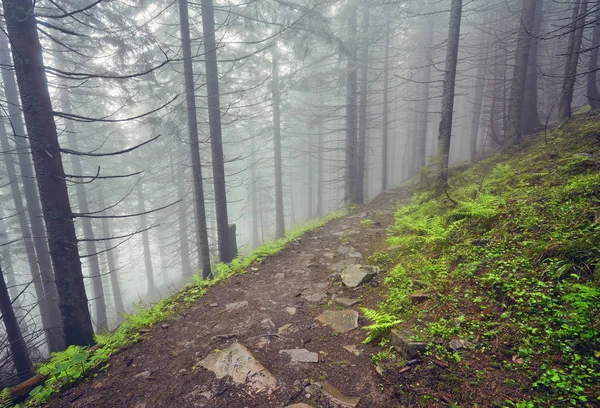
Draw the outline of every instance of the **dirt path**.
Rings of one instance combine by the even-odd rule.
[[[369,362],[373,347],[360,344],[367,334],[356,328],[344,333],[334,333],[332,328],[314,319],[325,311],[358,310],[358,306],[374,306],[378,300],[378,284],[384,276],[376,276],[374,282],[351,289],[333,281],[331,267],[339,262],[360,263],[382,246],[386,233],[385,228],[393,222],[392,212],[395,202],[406,200],[410,194],[406,188],[381,195],[354,215],[335,220],[294,241],[278,255],[268,259],[248,273],[235,277],[223,284],[212,288],[191,310],[171,318],[166,329],[159,324],[142,335],[143,340],[111,358],[110,369],[53,400],[50,407],[130,407],[134,408],[175,407],[283,407],[304,402],[310,407],[352,406],[356,401],[348,397],[344,406],[342,396],[335,397],[336,388],[343,396],[360,398],[359,407],[389,407],[400,406]],[[214,373],[205,368],[207,355],[214,359],[220,358],[221,370],[229,363],[235,374],[217,379]],[[319,362],[292,362],[289,355],[280,350],[306,349],[295,357]],[[341,297],[361,300],[360,304],[349,307],[340,306],[334,299]],[[246,348],[262,364],[248,370],[244,365],[250,358],[245,353]],[[360,355],[347,350],[343,346],[356,346]],[[361,225],[362,219],[372,219],[372,226]],[[354,312],[350,312],[344,321],[351,324]],[[219,354],[215,351],[227,350],[229,354]],[[358,327],[367,322],[359,318]]]

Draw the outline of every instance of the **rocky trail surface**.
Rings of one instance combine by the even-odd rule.
[[[284,250],[248,271],[212,288],[191,308],[141,333],[141,341],[111,357],[109,369],[52,400],[49,407],[124,407],[139,408],[172,407],[224,407],[231,408],[254,407],[394,407],[400,405],[370,362],[370,354],[377,351],[373,346],[361,344],[367,334],[359,328],[366,323],[357,311],[360,306],[374,307],[379,300],[379,287],[384,274],[373,267],[360,267],[373,252],[385,245],[386,229],[393,221],[393,211],[397,202],[406,201],[410,195],[408,188],[385,192],[352,215],[337,219],[291,242]]]

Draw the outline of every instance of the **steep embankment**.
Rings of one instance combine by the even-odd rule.
[[[378,311],[365,311],[375,322],[370,335],[382,344],[382,351],[374,357],[388,383],[394,384],[402,406],[512,406],[527,407],[550,406],[599,406],[600,356],[600,209],[600,124],[595,117],[575,120],[552,132],[531,137],[521,146],[486,160],[451,177],[449,197],[434,200],[426,189],[416,194],[414,203],[397,211],[395,225],[386,250],[374,256],[380,266],[392,269],[385,281],[388,286],[387,298]],[[427,349],[422,359],[413,359],[412,350]]]

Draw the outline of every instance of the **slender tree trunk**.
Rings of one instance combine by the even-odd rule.
[[[193,183],[194,202],[197,248],[200,266],[199,267],[202,271],[202,276],[206,278],[211,275],[210,257],[207,227],[201,164],[195,96],[195,88],[191,52],[191,47],[189,27],[188,5],[187,0],[179,0],[180,28],[183,56],[185,91],[186,95],[187,115],[187,120],[190,143]]]
[[[181,261],[181,266],[182,278],[189,278],[193,273],[190,260],[190,255],[187,218],[186,211],[185,189],[183,173],[184,175],[185,173],[183,168],[179,177],[176,176],[175,167],[172,156],[171,155],[170,160],[171,182],[177,187],[177,196],[179,200],[177,217],[178,221],[179,237],[179,246]]]
[[[118,277],[118,270],[115,258],[113,252],[116,249],[113,249],[112,241],[108,239],[111,235],[111,230],[109,224],[109,220],[106,218],[101,218],[101,225],[103,238],[105,239],[104,244],[104,250],[107,261],[108,269],[115,306],[115,311],[117,315],[117,319],[119,320],[119,315],[125,312],[124,304],[122,298],[122,294]],[[105,204],[104,195],[104,190],[100,182],[98,189],[98,199],[99,207],[103,210],[107,208]]]
[[[369,54],[368,50],[369,42],[369,29],[370,19],[369,6],[365,3],[363,6],[362,29],[362,41],[360,61],[361,68],[360,83],[359,121],[358,140],[358,161],[357,166],[356,193],[355,204],[364,204],[365,165],[366,155],[367,120],[368,96],[368,62]]]
[[[431,67],[433,63],[433,51],[434,15],[427,15],[427,26],[425,32],[426,37],[424,43],[425,50],[424,63],[425,67],[421,68],[423,73],[421,88],[422,88],[420,108],[421,121],[415,144],[414,168],[417,172],[426,165],[427,149],[427,140],[429,117],[429,104],[431,84]]]
[[[598,59],[600,43],[600,8],[598,8],[595,16],[596,20],[593,30],[593,35],[591,47],[592,47],[589,58],[589,62],[587,78],[587,99],[592,109],[596,109],[600,107],[600,93],[598,90],[597,82]]]
[[[486,51],[486,56],[484,62],[478,66],[475,90],[475,98],[473,106],[473,112],[471,124],[470,143],[470,161],[473,162],[477,160],[477,144],[479,133],[481,117],[485,83],[486,70],[488,65],[487,50]]]
[[[524,98],[528,67],[530,49],[532,39],[530,34],[533,30],[536,5],[536,0],[523,0],[523,5],[517,45],[515,56],[515,61],[513,75],[511,85],[511,92],[507,122],[507,126],[505,129],[505,140],[512,144],[517,144],[521,141],[523,124],[522,119],[524,108]]]
[[[282,171],[281,154],[281,141],[280,118],[280,91],[279,78],[278,55],[276,48],[272,53],[273,61],[272,90],[273,106],[273,127],[274,157],[275,193],[275,220],[276,224],[275,233],[275,238],[283,238],[285,234],[284,218],[283,197]]]
[[[258,184],[256,173],[255,147],[254,138],[252,138],[250,147],[251,151],[251,160],[252,164],[250,168],[250,188],[248,192],[251,202],[251,210],[252,232],[252,247],[256,249],[259,245],[259,231],[258,202],[257,198]]]
[[[12,307],[11,301],[2,269],[0,268],[0,310],[4,324],[11,354],[18,378],[22,381],[29,379],[34,375],[32,364],[27,347],[22,335],[16,316]]]
[[[588,4],[588,0],[577,0],[573,9],[573,14],[571,22],[573,27],[570,35],[566,57],[565,70],[559,106],[559,118],[563,120],[571,118],[572,112],[571,108],[573,97],[579,58],[579,54],[582,42]]]
[[[346,119],[345,162],[345,202],[347,206],[356,203],[357,168],[357,75],[356,52],[355,46],[357,27],[357,0],[350,0],[349,6],[348,29],[349,38],[347,43],[348,53],[347,57],[346,100]]]
[[[390,37],[390,31],[391,17],[388,16],[386,23],[385,30],[384,72],[383,75],[383,101],[382,134],[382,179],[381,190],[384,191],[388,189],[388,159],[389,155],[388,150],[389,116],[389,71]]]
[[[17,148],[18,162],[26,203],[26,209],[31,227],[31,234],[35,251],[35,255],[38,263],[36,276],[40,276],[42,288],[35,288],[38,296],[43,293],[42,299],[38,298],[38,303],[44,308],[42,320],[48,343],[49,352],[62,351],[65,347],[60,310],[58,303],[58,297],[52,264],[46,238],[46,232],[39,197],[36,191],[35,181],[30,155],[30,141],[26,136],[24,123],[21,114],[17,85],[12,71],[8,67],[12,65],[9,50],[8,40],[4,33],[0,33],[0,61],[2,65],[1,69],[7,103],[8,115],[14,135],[14,140]]]
[[[323,187],[324,183],[323,164],[324,159],[323,155],[324,143],[323,117],[319,116],[317,120],[317,130],[318,134],[317,136],[318,140],[317,145],[317,191],[316,214],[317,217],[321,217],[324,215],[323,198]]]
[[[20,292],[17,287],[16,277],[14,271],[10,247],[7,243],[9,240],[6,225],[3,218],[5,213],[0,209],[0,239],[1,253],[0,265],[5,265],[5,269],[4,272],[6,284],[8,287],[9,294],[13,304],[13,309],[20,324],[23,332],[27,332],[27,326],[22,324],[23,314],[21,308],[21,301],[19,297]],[[39,284],[41,287],[41,282]]]
[[[215,35],[214,13],[213,0],[201,0],[201,6],[203,33],[204,42],[207,96],[208,100],[209,121],[212,157],[213,176],[219,252],[221,262],[228,263],[237,255],[230,252],[229,232],[224,162],[224,158],[222,137],[220,100],[216,42]]]
[[[65,177],[43,62],[42,50],[38,36],[35,14],[31,12],[33,5],[32,0],[3,0],[4,14],[12,47],[16,75],[22,101],[45,221],[50,252],[54,269],[65,340],[67,345],[90,345],[93,341],[93,330],[88,308],[72,213],[66,184]]]
[[[523,134],[531,134],[541,125],[538,113],[538,61],[539,41],[538,37],[541,30],[541,26],[543,18],[543,0],[537,0],[535,10],[535,15],[534,19],[530,49],[526,83],[525,87],[524,100],[523,122],[522,124]]]
[[[98,256],[96,255],[98,252],[94,238],[92,222],[90,218],[85,217],[86,214],[90,213],[89,204],[84,185],[80,182],[74,185],[79,209],[79,213],[84,214],[81,220],[86,249],[90,270],[90,275],[92,283],[93,301],[94,305],[96,329],[97,332],[108,330],[108,325],[104,289],[102,284],[101,273]],[[74,127],[71,121],[65,120],[65,132],[67,135],[67,141],[69,149],[76,152],[79,150]],[[63,112],[72,115],[70,97],[65,83],[59,92],[60,104]],[[74,153],[71,158],[73,175],[79,176],[84,174],[82,168],[79,156]],[[62,56],[55,52],[55,56],[59,69],[63,69]]]
[[[447,47],[445,73],[442,97],[442,115],[439,130],[437,159],[440,167],[439,178],[439,182],[437,188],[438,195],[447,189],[448,185],[448,166],[453,118],[456,72],[458,59],[458,55],[462,9],[462,0],[452,0],[451,5],[448,40]]]
[[[142,240],[144,256],[144,260],[147,282],[147,292],[150,299],[154,299],[157,294],[154,278],[154,272],[149,238],[147,217],[146,213],[145,200],[142,181],[137,186],[138,204],[138,213],[142,214],[140,217],[140,230],[142,230]]]
[[[308,143],[307,166],[307,220],[311,220],[314,216],[314,162],[313,158],[314,152],[313,140],[314,136],[314,129],[311,125],[308,128]]]

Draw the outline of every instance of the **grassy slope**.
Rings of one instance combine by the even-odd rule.
[[[517,149],[490,158],[452,176],[450,198],[434,199],[425,188],[416,193],[412,204],[397,211],[388,249],[371,257],[370,261],[390,270],[386,281],[387,298],[378,311],[364,311],[376,323],[371,328],[371,336],[381,340],[382,352],[372,357],[397,386],[400,401],[406,406],[431,406],[451,404],[458,406],[600,406],[600,363],[600,272],[597,267],[600,255],[600,124],[597,118],[573,120],[556,131],[529,138]],[[415,339],[430,342],[422,364],[400,371],[407,364],[394,354],[384,333],[399,321],[398,325],[415,333]],[[409,296],[422,287],[433,296],[425,303],[412,305]],[[454,353],[447,346],[450,339],[464,339],[473,346]]]

